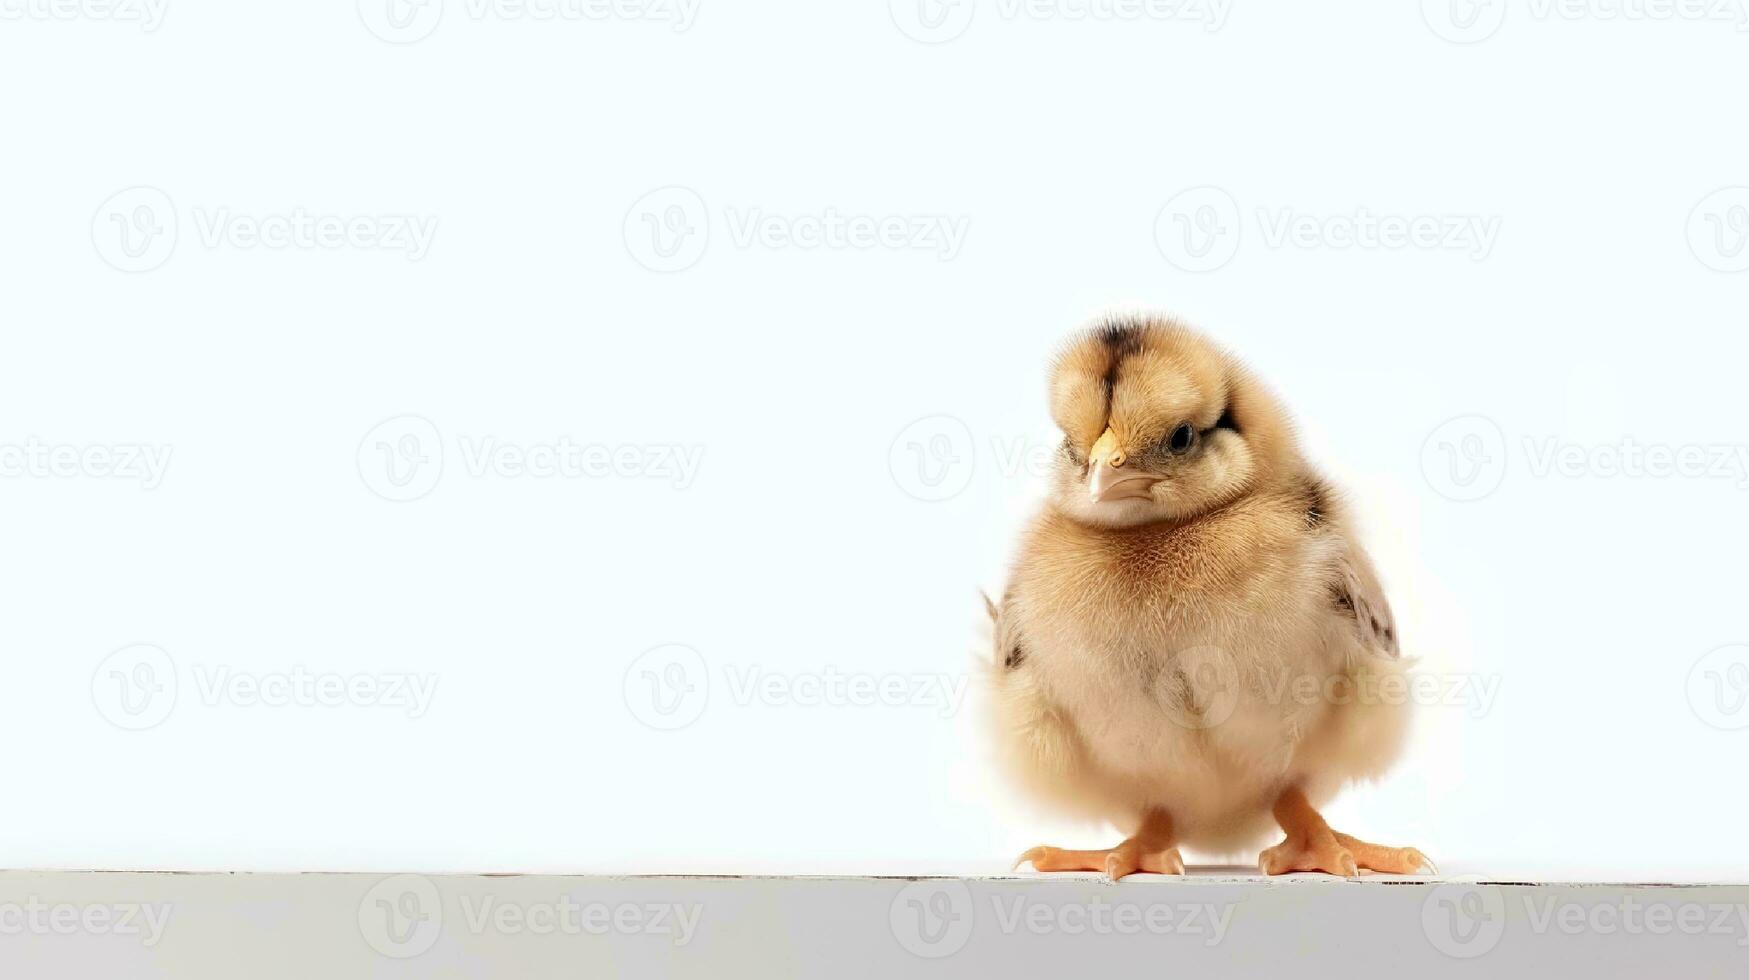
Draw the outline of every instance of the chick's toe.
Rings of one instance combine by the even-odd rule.
[[[1183,861],[1177,847],[1150,845],[1132,838],[1108,850],[1070,850],[1041,845],[1030,849],[1017,860],[1016,865],[1030,863],[1035,870],[1042,872],[1086,871],[1099,872],[1114,881],[1138,872],[1174,875],[1184,874]]]
[[[1278,844],[1263,851],[1259,858],[1259,869],[1265,876],[1296,872],[1320,872],[1354,878],[1359,873],[1359,864],[1353,853],[1339,842],[1333,832],[1325,830],[1301,836],[1290,836]]]

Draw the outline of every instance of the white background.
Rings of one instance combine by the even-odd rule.
[[[831,3],[645,4],[578,19],[476,0],[406,7],[401,28],[380,0],[288,4],[0,1],[3,173],[0,189],[0,727],[10,747],[0,866],[680,871],[999,870],[1026,845],[1112,844],[1109,829],[1064,825],[1016,800],[991,773],[978,694],[940,703],[984,655],[976,587],[997,591],[1017,532],[1043,493],[1042,469],[1013,456],[1055,443],[1043,401],[1046,359],[1067,331],[1110,309],[1168,309],[1200,325],[1248,359],[1296,410],[1309,450],[1354,494],[1412,652],[1442,687],[1396,773],[1339,801],[1331,822],[1365,837],[1419,846],[1451,868],[1723,877],[1746,874],[1749,650],[1745,609],[1746,423],[1749,36],[1735,1],[1722,8],[1514,5],[1225,3],[1215,6],[1016,6],[1008,0]],[[483,439],[535,457],[555,443],[634,451],[620,472],[535,476],[473,457]],[[436,683],[423,712],[355,686],[335,703],[263,703],[252,689],[298,675],[340,685]],[[1350,227],[1377,219],[1496,231],[1484,244],[1350,242]],[[894,219],[906,234],[883,244],[808,237],[825,218]],[[354,217],[353,233],[261,245],[249,229]],[[1708,460],[1679,472],[1620,472],[1624,447]],[[822,703],[821,684],[902,685],[897,698]],[[170,456],[156,480],[116,465],[134,446]],[[396,236],[405,219],[436,230],[416,256]],[[699,460],[689,481],[660,464],[675,446]]]

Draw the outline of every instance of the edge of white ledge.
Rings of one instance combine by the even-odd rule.
[[[1480,966],[1495,979],[1573,974],[1596,978],[1740,974],[1749,957],[1749,885],[1696,880],[1618,881],[1607,875],[1465,873],[1347,878],[1306,874],[1267,877],[1231,866],[1194,866],[1186,876],[1135,875],[1115,883],[1093,873],[943,872],[921,865],[872,873],[597,873],[34,869],[0,871],[0,976],[177,977],[181,980],[278,980],[517,976],[526,980],[606,976],[689,978],[824,976],[978,977],[1160,972],[1202,977],[1280,976],[1341,971],[1344,977],[1471,977]],[[1702,931],[1671,932],[1698,910]]]
[[[587,881],[772,881],[827,882],[862,881],[1071,882],[1128,885],[1214,884],[1227,885],[1436,885],[1452,883],[1503,886],[1545,886],[1635,888],[1749,887],[1749,877],[1685,874],[1655,876],[1564,872],[1517,873],[1463,868],[1438,874],[1398,875],[1364,872],[1355,879],[1311,872],[1268,876],[1236,866],[1189,866],[1183,876],[1138,873],[1113,883],[1097,872],[886,870],[875,872],[827,871],[802,873],[769,871],[572,871],[387,868],[379,869],[295,869],[35,867],[0,868],[0,876],[33,874],[52,875],[148,875],[256,877],[263,878],[313,876],[383,877],[402,873],[434,878],[526,878]]]

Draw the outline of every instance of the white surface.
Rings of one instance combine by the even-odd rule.
[[[1632,977],[1736,975],[1749,948],[1749,890],[1741,886],[1559,885],[1481,880],[1348,882],[1309,878],[1274,880],[1212,875],[1175,879],[1148,876],[1113,885],[1083,878],[758,878],[354,875],[165,875],[7,872],[0,875],[0,966],[8,976],[206,977],[576,977],[974,976],[1171,968],[1196,976],[1258,976],[1302,971],[1349,976],[1458,975]]]
[[[1412,4],[1350,9],[1285,1],[1231,5],[1223,22],[1072,20],[980,2],[959,36],[925,45],[900,4],[703,4],[686,31],[657,19],[539,20],[453,0],[423,40],[386,44],[377,6],[172,0],[156,30],[38,4],[0,24],[7,178],[0,187],[0,445],[169,451],[160,481],[31,471],[0,478],[0,727],[12,745],[0,866],[632,871],[998,867],[1031,843],[1108,845],[1112,835],[1030,814],[987,771],[975,696],[953,701],[978,649],[976,585],[993,586],[1043,481],[1014,454],[1050,446],[1043,363],[1066,330],[1124,303],[1181,311],[1247,356],[1299,413],[1310,449],[1356,494],[1410,649],[1442,684],[1399,771],[1337,804],[1337,826],[1453,862],[1633,877],[1749,875],[1742,825],[1749,665],[1744,622],[1745,476],[1611,476],[1607,450],[1632,443],[1737,454],[1747,441],[1745,288],[1733,222],[1749,173],[1747,35],[1730,22],[1512,13],[1478,44],[1452,44]],[[1277,219],[1358,212],[1496,229],[1489,250],[1337,247],[1346,227],[1271,248]],[[613,476],[511,476],[517,457],[473,470],[488,437],[528,456],[554,444],[698,453],[696,470]],[[399,215],[431,233],[417,262],[390,247],[250,247],[251,221]],[[783,245],[832,213],[965,232],[956,250]],[[1213,184],[1240,210],[1226,265],[1196,273],[1173,207],[1224,206]],[[169,199],[177,247],[126,257],[115,221]],[[409,437],[444,467],[389,471],[380,452]],[[709,238],[650,240],[674,206]],[[1537,470],[1549,442],[1580,448],[1578,468]],[[392,685],[409,676],[437,684],[427,703]],[[752,212],[786,219],[741,243]],[[691,684],[651,702],[649,676]]]

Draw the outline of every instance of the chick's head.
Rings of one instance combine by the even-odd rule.
[[[1111,319],[1073,338],[1056,359],[1051,384],[1051,413],[1064,435],[1052,476],[1052,498],[1060,511],[1089,523],[1112,526],[1186,520],[1220,507],[1274,478],[1292,459],[1291,432],[1275,402],[1235,359],[1189,328],[1167,319]]]

